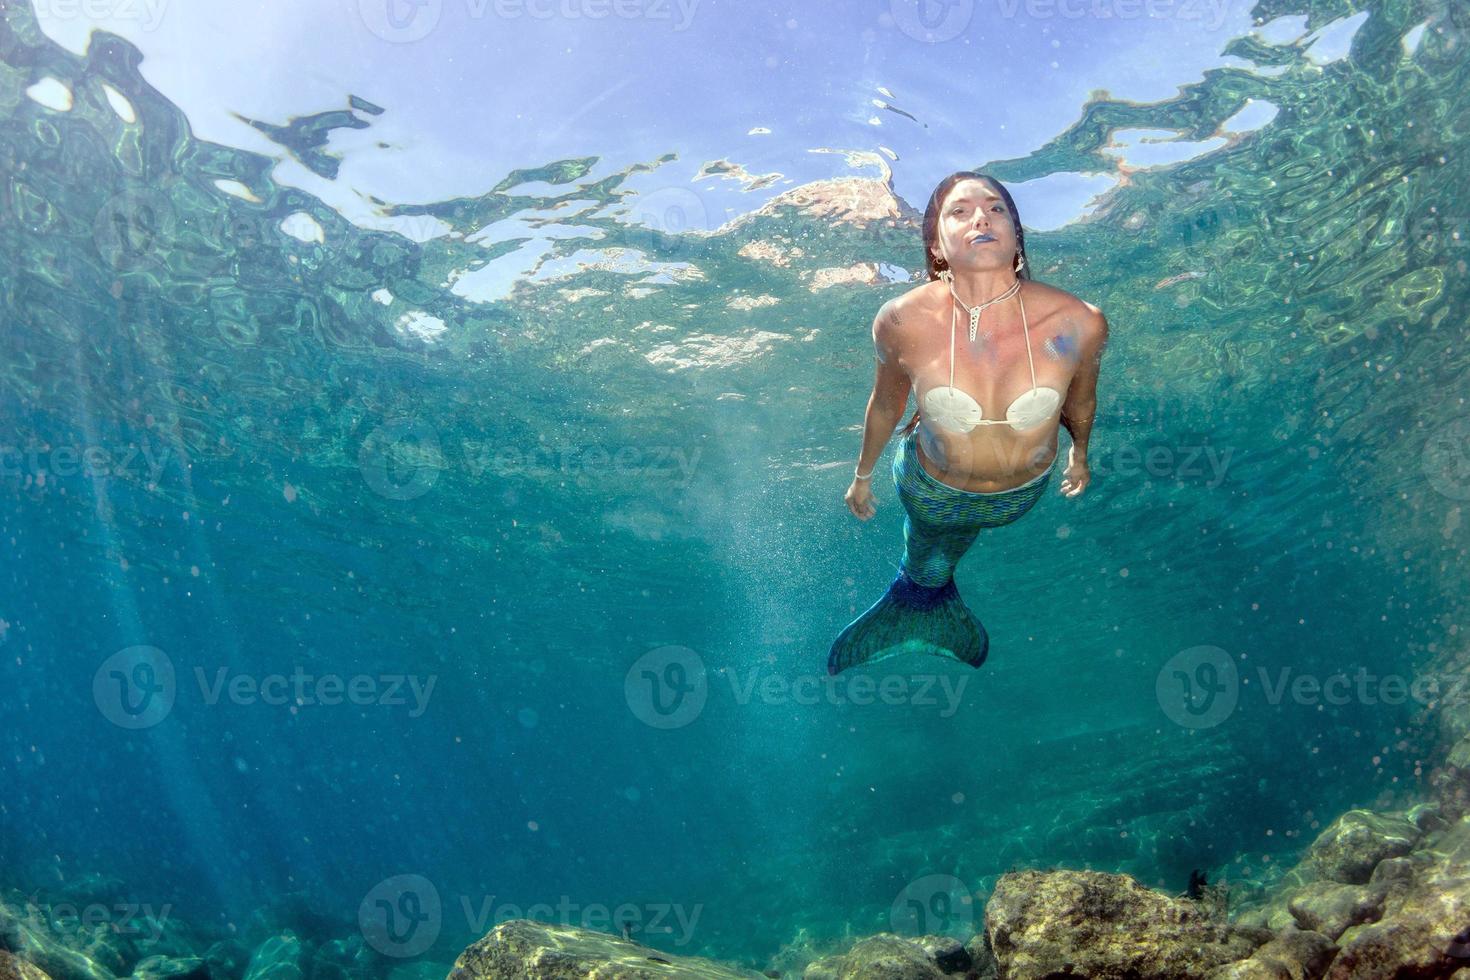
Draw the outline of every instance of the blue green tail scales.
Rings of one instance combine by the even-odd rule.
[[[979,667],[987,657],[989,642],[985,629],[965,605],[952,579],[938,587],[918,585],[901,569],[884,595],[861,616],[846,627],[833,644],[829,654],[828,673],[834,675],[854,665],[872,662],[905,652],[920,652],[951,656],[974,667]]]
[[[906,652],[921,652],[948,656],[977,668],[988,655],[988,635],[960,596],[953,580],[953,571],[982,529],[1003,526],[1020,518],[1036,503],[1050,482],[1054,465],[1019,487],[995,493],[968,492],[943,483],[923,469],[916,448],[917,429],[899,442],[891,470],[906,516],[904,527],[905,551],[899,573],[881,598],[840,633],[829,653],[828,670],[832,675],[853,666]]]

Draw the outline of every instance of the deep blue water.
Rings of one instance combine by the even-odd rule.
[[[896,701],[823,676],[831,636],[884,589],[901,549],[901,508],[883,482],[877,519],[859,525],[841,505],[871,377],[871,315],[922,262],[916,231],[900,222],[834,221],[780,207],[695,235],[685,183],[649,190],[646,163],[614,145],[488,177],[474,198],[383,205],[384,212],[437,217],[458,234],[425,241],[356,227],[310,194],[272,181],[268,157],[194,139],[180,110],[141,78],[130,43],[101,33],[81,58],[47,40],[23,5],[0,7],[0,307],[0,681],[0,884],[28,896],[97,874],[213,936],[246,929],[252,915],[329,937],[363,929],[360,909],[424,910],[420,947],[373,934],[392,957],[436,971],[498,918],[526,914],[571,921],[628,903],[635,918],[671,917],[651,945],[765,964],[782,949],[887,929],[967,932],[996,876],[1013,867],[1099,867],[1181,891],[1192,869],[1259,884],[1345,807],[1412,800],[1436,735],[1433,699],[1397,696],[1386,675],[1427,684],[1431,661],[1457,637],[1465,551],[1466,451],[1466,12],[1450,2],[1371,3],[1345,57],[1317,65],[1299,44],[1237,38],[1228,50],[1278,74],[1222,67],[1161,103],[1090,101],[1067,130],[1023,159],[969,161],[1020,187],[1056,173],[1119,172],[1104,147],[1116,131],[1163,128],[1203,140],[1251,99],[1279,109],[1260,129],[1183,162],[1136,171],[1085,220],[1026,236],[1036,275],[1102,307],[1112,326],[1093,438],[1094,485],[1077,501],[1049,495],[1022,521],[980,541],[957,580],[993,640],[980,672],[924,657],[874,667]],[[546,264],[497,300],[467,298],[445,284],[526,244],[530,232],[484,246],[464,237],[515,214],[559,223]],[[1308,13],[1312,30],[1356,12],[1347,5],[1270,3],[1256,19]],[[50,108],[25,91],[49,75],[72,92],[70,109]],[[870,281],[815,288],[815,272],[861,264]],[[890,166],[907,182],[948,168],[908,155]],[[887,194],[878,165],[851,170],[869,193]],[[137,115],[128,123],[104,95],[105,81]]]

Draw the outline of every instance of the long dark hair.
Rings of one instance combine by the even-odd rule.
[[[1018,210],[1010,193],[1002,183],[989,175],[971,171],[961,171],[954,173],[940,181],[931,195],[923,217],[922,234],[928,276],[931,281],[937,280],[947,265],[944,259],[933,254],[938,241],[938,228],[941,206],[949,194],[958,183],[970,179],[979,180],[991,186],[1003,199],[1011,218],[1016,239],[1018,255],[1012,266],[1018,279],[1030,279],[1029,269],[1030,265],[1025,253],[1024,233]],[[920,411],[917,407],[911,418],[898,432],[906,437],[917,425],[920,419]]]

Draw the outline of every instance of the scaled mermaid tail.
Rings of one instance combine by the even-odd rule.
[[[970,492],[942,483],[923,469],[918,456],[915,431],[900,441],[892,467],[895,484],[906,513],[904,528],[905,550],[899,574],[877,602],[841,632],[829,651],[828,674],[909,651],[948,656],[977,668],[986,659],[989,643],[985,629],[959,596],[952,573],[982,529],[999,527],[1016,521],[1033,507],[1049,484],[1054,465],[1017,488],[994,493]]]
[[[882,597],[840,633],[829,651],[828,672],[833,675],[858,664],[873,662],[907,652],[938,653],[979,668],[988,654],[989,640],[983,625],[970,611],[959,594],[952,578],[940,587],[927,587],[916,583],[901,569]]]

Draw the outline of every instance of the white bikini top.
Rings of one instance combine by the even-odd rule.
[[[984,418],[982,408],[969,394],[954,386],[955,327],[958,311],[958,297],[952,297],[950,361],[950,382],[948,386],[937,386],[928,391],[923,400],[922,416],[927,417],[940,427],[952,432],[965,433],[980,425],[1010,424],[1017,431],[1028,430],[1044,423],[1058,410],[1063,396],[1052,387],[1037,387],[1024,302],[1018,294],[1021,310],[1032,383],[1032,389],[1017,397],[1007,410],[1005,419],[989,420]]]

